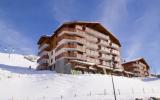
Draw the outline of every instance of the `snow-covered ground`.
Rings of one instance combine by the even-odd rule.
[[[58,74],[54,72],[48,71],[36,71],[35,68],[37,66],[36,62],[32,62],[24,58],[24,56],[22,55],[15,54],[11,54],[9,59],[9,55],[4,53],[0,53],[0,100],[110,100],[114,99],[112,86],[111,77],[110,75],[91,74],[81,75],[70,75]],[[128,78],[119,76],[114,76],[115,88],[116,90],[117,100],[134,100],[134,98],[148,98],[152,96],[156,97],[160,97],[160,79],[154,78],[139,79],[137,78]],[[28,69],[29,66],[32,66],[33,69]]]

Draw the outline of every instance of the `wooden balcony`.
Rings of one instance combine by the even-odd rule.
[[[77,59],[84,60],[86,60],[86,55],[78,54],[76,55]]]
[[[110,54],[110,49],[102,46],[99,47],[99,52]]]
[[[117,50],[112,50],[112,52],[110,52],[114,55],[119,56],[120,54],[121,53]]]
[[[110,67],[110,63],[105,61],[102,61],[102,65],[105,66]]]
[[[79,52],[71,51],[66,51],[56,56],[56,60],[62,58],[73,59],[78,60],[76,59],[81,60],[86,60],[86,55],[78,53]]]
[[[45,44],[47,43],[40,45],[39,47],[39,51],[41,51],[48,47],[49,45],[50,44]]]
[[[138,68],[134,68],[133,71],[140,72],[140,69]]]
[[[76,35],[81,37],[85,37],[86,33],[83,31],[73,28],[67,28],[66,27],[62,28],[58,33],[58,36],[61,36],[65,34]]]
[[[41,60],[45,59],[49,59],[49,56],[48,55],[44,55],[38,59],[37,62],[38,64]]]
[[[81,46],[77,45],[76,48],[77,51],[84,52],[86,51],[86,48],[83,46]]]
[[[98,45],[97,44],[86,41],[85,43],[86,47],[87,48],[91,49],[96,50],[98,49]]]
[[[88,49],[86,49],[86,52],[87,56],[94,57],[98,57],[99,55],[100,54],[96,51]]]
[[[86,31],[87,33],[92,35],[98,38],[104,39],[105,40],[109,40],[109,36],[105,35],[104,34],[92,29],[88,28],[86,28]]]
[[[112,43],[111,46],[113,49],[119,50],[120,48],[118,44]]]
[[[47,55],[48,53],[49,52],[43,50],[39,52],[38,51],[38,56],[42,57],[43,55]]]
[[[114,61],[117,62],[121,62],[121,61],[120,57],[114,57]]]
[[[48,63],[42,63],[44,64],[39,64],[36,69],[39,70],[43,70],[47,69],[48,65]]]
[[[149,76],[148,70],[147,72],[146,70],[144,75],[146,76]]]
[[[112,60],[112,56],[110,55],[105,54],[101,54],[101,56],[99,58],[106,61]]]
[[[110,47],[110,45],[107,41],[101,40],[100,40],[98,44],[105,47]]]
[[[85,39],[91,42],[97,43],[98,42],[98,38],[95,37],[87,34],[85,35]]]
[[[87,57],[87,61],[95,64],[100,64],[100,61],[96,58]]]

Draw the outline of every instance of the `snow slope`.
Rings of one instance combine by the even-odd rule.
[[[0,100],[114,100],[111,78],[111,76],[109,75],[92,74],[78,75],[72,75],[56,74],[55,72],[47,71],[36,71],[35,69],[29,70],[27,66],[31,65],[35,68],[36,62],[29,62],[21,55],[14,54],[9,60],[7,57],[8,54],[0,53]],[[136,98],[146,98],[146,99],[152,96],[159,97],[160,97],[160,79],[154,78],[139,79],[137,78],[129,78],[118,76],[114,76],[115,88],[116,88],[117,100],[133,100]]]
[[[14,66],[27,67],[32,66],[32,68],[36,68],[37,64],[36,62],[32,62],[24,58],[25,56],[24,55],[16,54],[10,54],[10,55],[7,53],[0,53],[0,64],[9,65]]]

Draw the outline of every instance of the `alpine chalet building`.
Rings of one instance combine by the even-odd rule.
[[[40,57],[37,61],[39,64],[37,68],[39,70],[53,70],[59,73],[69,74],[74,73],[100,73],[105,74],[113,72],[116,74],[121,74],[123,70],[123,68],[121,64],[120,49],[121,45],[118,39],[110,32],[99,23],[95,22],[67,22],[63,24],[56,30],[54,32],[51,36],[41,36],[38,42],[39,47],[39,51],[38,56]]]
[[[126,62],[121,65],[125,68],[123,69],[129,72],[132,72],[133,73],[135,77],[146,77],[150,75],[149,72],[150,67],[149,66],[145,60],[143,59],[145,58],[138,58],[138,59]]]

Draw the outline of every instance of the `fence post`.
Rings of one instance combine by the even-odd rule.
[[[61,100],[63,99],[63,96],[61,94]]]
[[[77,96],[75,92],[74,97],[76,97]]]
[[[27,95],[27,100],[29,100],[28,96]]]
[[[118,89],[118,93],[120,96],[120,89]]]
[[[133,99],[135,99],[134,96],[134,89],[132,88]]]
[[[143,87],[143,94],[145,94],[145,89]]]
[[[108,94],[106,93],[106,89],[104,89],[104,95]]]
[[[152,87],[152,91],[154,94],[154,89]]]
[[[89,95],[91,96],[91,90]]]
[[[43,100],[45,100],[45,96],[43,96]]]

